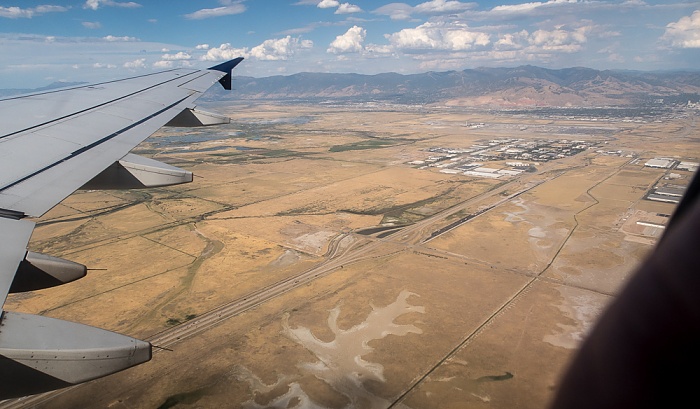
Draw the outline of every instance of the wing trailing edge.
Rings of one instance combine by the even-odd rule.
[[[26,251],[35,223],[28,218],[43,215],[75,190],[92,182],[92,188],[144,188],[192,182],[192,173],[166,164],[129,153],[131,149],[183,112],[176,122],[194,126],[228,123],[228,118],[195,110],[193,102],[217,81],[227,89],[231,88],[231,71],[244,58],[236,58],[206,70],[177,69],[97,84],[8,99],[0,99],[0,246],[0,305],[4,305],[8,293],[46,288],[75,280],[85,275],[86,266],[71,261]],[[0,311],[0,400],[39,393],[80,383],[108,375],[150,360],[152,351],[150,343],[102,329],[36,315],[8,312]]]

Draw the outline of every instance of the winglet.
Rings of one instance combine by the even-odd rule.
[[[240,63],[244,59],[243,57],[239,57],[209,68],[210,70],[214,70],[224,72],[225,76],[220,79],[219,81],[223,87],[227,90],[231,90],[231,79],[232,81],[231,73],[232,69]]]

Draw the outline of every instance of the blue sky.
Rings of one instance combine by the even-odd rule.
[[[240,55],[247,58],[236,70],[236,75],[264,76],[302,72],[413,73],[528,64],[552,68],[582,66],[599,69],[669,70],[700,68],[700,1],[676,0],[553,0],[532,1],[504,0],[470,2],[453,0],[386,1],[382,0],[215,0],[122,1],[114,0],[39,1],[14,0],[0,3],[0,88],[34,88],[56,81],[97,81],[179,66],[206,67]]]

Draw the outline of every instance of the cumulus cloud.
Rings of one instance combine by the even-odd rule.
[[[82,8],[96,10],[102,6],[114,7],[129,8],[135,8],[142,7],[141,4],[133,2],[121,2],[110,0],[87,0]]]
[[[240,56],[262,60],[286,60],[290,58],[299,51],[312,48],[314,43],[310,40],[304,40],[289,36],[277,39],[269,39],[257,46],[250,49],[246,47],[242,48],[232,47],[230,43],[221,44],[219,47],[209,48],[206,54],[199,58],[200,60],[209,61],[221,61],[235,58]]]
[[[94,68],[98,69],[102,68],[113,69],[117,67],[116,65],[112,64],[99,63],[95,63],[91,66]]]
[[[587,42],[589,33],[593,31],[595,27],[591,25],[587,25],[571,29],[563,26],[554,27],[552,30],[540,29],[530,33],[526,30],[521,30],[520,32],[501,34],[498,39],[493,45],[493,50],[502,52],[509,51],[523,50],[519,55],[523,58],[527,55],[540,55],[558,53],[569,53],[580,51],[585,43]]]
[[[327,50],[330,53],[338,54],[362,51],[363,47],[362,43],[363,43],[366,36],[366,31],[364,28],[357,26],[353,26],[345,33],[336,37]]]
[[[207,61],[221,61],[228,60],[242,56],[247,57],[249,56],[249,52],[248,48],[238,48],[232,47],[230,43],[225,43],[217,47],[209,48],[206,54],[199,58],[202,60]]]
[[[538,30],[531,34],[528,40],[530,44],[544,51],[553,51],[570,53],[581,50],[581,45],[587,41],[587,34],[591,29],[590,25],[576,29],[572,31],[568,31],[560,27],[550,31],[544,30]]]
[[[53,12],[65,12],[69,8],[61,6],[45,5],[41,5],[36,7],[31,8],[9,7],[0,7],[0,17],[11,18],[11,19],[22,18],[31,18],[43,14]]]
[[[195,49],[200,50],[208,50],[210,48],[209,44],[199,44],[197,45],[196,45]]]
[[[164,60],[169,61],[184,60],[188,60],[192,58],[190,54],[183,52],[179,52],[175,54],[166,54],[162,55],[161,59]]]
[[[330,8],[337,7],[340,5],[339,1],[335,0],[323,0],[319,2],[318,1],[317,7],[320,8]]]
[[[348,14],[362,12],[362,10],[359,6],[350,4],[348,3],[341,3],[335,13],[333,14]]]
[[[312,48],[314,43],[310,40],[301,40],[287,35],[286,37],[278,39],[270,39],[255,47],[250,50],[250,56],[260,60],[286,60],[299,50]]]
[[[490,34],[472,30],[465,24],[461,23],[427,22],[415,28],[404,29],[394,34],[385,35],[392,45],[399,49],[408,50],[444,50],[457,51],[468,50],[478,46],[487,46],[490,42]]]
[[[691,16],[683,16],[676,22],[669,23],[666,27],[665,32],[662,37],[662,40],[669,42],[673,47],[682,48],[700,48],[700,9],[693,12]]]
[[[144,68],[145,66],[146,59],[144,58],[140,58],[142,59],[138,59],[124,63],[122,67],[129,69],[135,69]]]
[[[245,5],[239,2],[235,3],[216,8],[206,9],[201,9],[192,13],[184,15],[188,19],[192,19],[196,20],[223,16],[230,15],[240,14],[246,11],[247,9]]]
[[[375,55],[387,55],[391,54],[395,51],[393,47],[389,45],[383,45],[369,44],[364,47],[365,54],[369,56]]]
[[[154,63],[153,62],[153,67],[156,68],[161,68],[163,69],[172,68],[174,64],[173,61],[167,60],[161,60]]]
[[[597,27],[589,22],[579,23],[579,26],[569,27],[562,25],[539,29],[533,32],[522,29],[518,31],[505,32],[497,34],[486,31],[494,27],[478,28],[470,27],[463,22],[434,19],[414,28],[408,28],[385,36],[393,48],[381,51],[404,53],[416,61],[421,69],[431,70],[440,69],[452,69],[464,66],[465,61],[504,64],[540,63],[553,61],[559,56],[583,50],[588,38]],[[378,53],[370,54],[368,45],[364,51],[364,55],[383,56]],[[619,56],[610,53],[609,61],[619,60]]]
[[[515,33],[509,33],[501,35],[498,40],[494,44],[494,49],[499,50],[511,50],[522,49],[527,40],[529,35],[527,31],[523,30],[521,32]]]

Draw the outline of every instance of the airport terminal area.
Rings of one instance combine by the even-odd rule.
[[[231,117],[231,124],[202,128],[162,128],[133,152],[194,172],[193,183],[149,190],[76,192],[39,220],[28,249],[74,260],[91,268],[86,278],[54,289],[9,295],[6,309],[69,320],[112,330],[153,343],[153,361],[117,374],[63,390],[2,403],[0,407],[79,408],[189,408],[212,407],[271,408],[545,408],[554,396],[562,373],[596,319],[655,245],[699,163],[698,108],[683,105],[656,113],[599,109],[491,110],[439,105],[238,103],[209,108]]]

